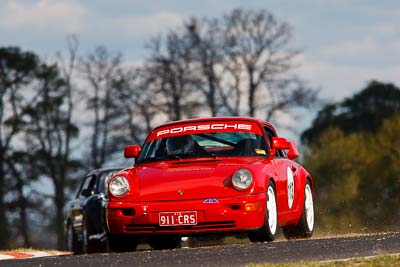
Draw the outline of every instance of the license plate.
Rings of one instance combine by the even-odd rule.
[[[159,215],[159,225],[162,226],[169,226],[190,225],[196,225],[197,223],[197,211],[184,211],[180,212],[160,212]]]

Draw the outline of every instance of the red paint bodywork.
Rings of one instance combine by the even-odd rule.
[[[211,157],[178,159],[141,164],[122,171],[115,175],[126,177],[130,183],[130,190],[128,194],[122,197],[116,197],[109,193],[109,199],[106,210],[106,218],[109,231],[113,234],[128,234],[145,236],[163,234],[171,234],[184,235],[220,232],[250,231],[262,227],[264,222],[266,206],[266,190],[269,180],[273,181],[275,187],[278,212],[278,226],[296,225],[301,216],[305,184],[308,178],[312,185],[312,178],[304,168],[287,157],[276,157],[276,149],[270,148],[269,157]],[[214,124],[247,124],[257,127],[253,130],[268,140],[264,127],[271,129],[276,137],[276,132],[271,124],[260,120],[249,118],[209,118],[189,120],[169,123],[159,126],[149,133],[146,143],[157,138],[157,133],[169,134],[165,129],[175,129],[186,126]],[[159,227],[159,212],[174,212],[177,211],[197,211],[198,225]],[[253,183],[247,190],[238,190],[233,187],[231,179],[233,174],[240,168],[247,168],[253,175]],[[292,209],[288,205],[287,171],[289,167],[294,173],[295,195]],[[298,153],[293,142],[287,142],[293,157]],[[246,211],[245,203],[253,203],[257,210]],[[208,199],[215,199],[218,203],[203,203]],[[189,131],[196,128],[185,128]]]

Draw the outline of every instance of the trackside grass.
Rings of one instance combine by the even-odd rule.
[[[318,262],[305,262],[285,263],[269,264],[271,263],[261,264],[250,264],[246,266],[250,267],[295,267],[299,266],[310,267],[343,267],[341,266],[350,267],[354,266],[359,267],[379,267],[396,266],[400,266],[400,254],[395,255],[390,255],[378,256],[363,258],[357,258],[349,260],[328,261]]]

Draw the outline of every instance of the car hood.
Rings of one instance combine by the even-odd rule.
[[[209,159],[188,159],[177,161],[166,161],[142,165],[138,167],[137,174],[139,185],[139,196],[141,201],[159,201],[197,199],[203,199],[232,196],[241,193],[233,188],[231,182],[231,178],[235,171],[250,164],[264,161],[260,158],[248,157],[241,158]]]

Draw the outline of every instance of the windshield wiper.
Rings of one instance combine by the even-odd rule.
[[[178,159],[180,160],[183,158],[179,155],[165,155],[163,156],[153,157],[145,158],[137,162],[138,164],[149,163],[147,162],[161,161],[174,159]]]
[[[186,154],[182,154],[178,155],[181,156],[183,158],[187,158],[206,157],[210,157],[214,158],[218,157],[214,154],[210,152],[206,151],[196,151]]]

